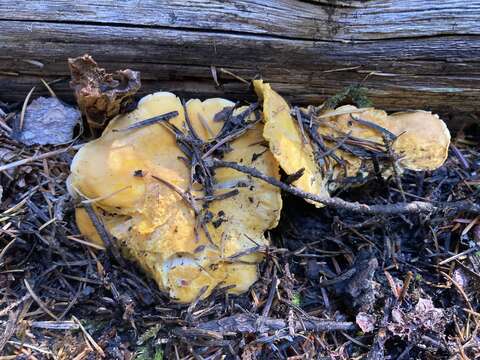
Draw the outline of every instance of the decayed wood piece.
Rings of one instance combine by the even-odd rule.
[[[217,332],[221,334],[230,333],[265,333],[271,331],[277,331],[288,328],[287,321],[283,319],[263,318],[256,315],[242,314],[207,322],[198,325],[198,329]],[[311,331],[336,331],[340,330],[347,331],[355,328],[354,324],[350,322],[341,322],[316,319],[303,319],[293,322],[294,329],[300,331],[304,330]]]
[[[218,71],[222,66],[245,78],[261,75],[290,100],[303,103],[317,103],[346,86],[361,83],[371,89],[370,95],[376,106],[391,110],[411,108],[425,108],[438,112],[455,110],[474,111],[480,94],[480,28],[476,23],[480,15],[480,3],[474,1],[446,0],[438,3],[418,0],[401,0],[357,2],[298,1],[294,0],[190,1],[188,7],[181,1],[127,1],[107,6],[84,0],[79,2],[55,1],[33,2],[21,1],[0,3],[0,87],[2,100],[21,100],[41,75],[49,79],[68,78],[67,58],[89,53],[106,69],[130,68],[142,72],[143,93],[166,89],[187,96],[216,96],[245,97],[245,85]],[[60,96],[70,93],[66,80],[53,85]],[[212,77],[212,64],[216,69],[222,88],[216,87]]]

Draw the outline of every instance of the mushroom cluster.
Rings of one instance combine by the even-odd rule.
[[[284,99],[261,80],[254,80],[255,91],[263,101],[263,109],[265,125],[263,135],[269,142],[270,149],[284,171],[289,175],[296,173],[299,169],[304,168],[304,175],[293,184],[305,192],[327,197],[340,186],[345,178],[365,177],[374,171],[374,162],[381,166],[382,176],[390,176],[393,168],[400,172],[406,169],[417,171],[438,169],[447,158],[450,141],[450,134],[445,124],[437,115],[424,111],[401,112],[388,115],[385,111],[373,108],[358,108],[348,105],[326,110],[313,108],[292,110]],[[319,208],[322,204],[314,203]],[[390,155],[383,159],[385,154]]]
[[[297,175],[293,185],[306,192],[327,197],[340,186],[342,179],[358,176],[372,171],[375,154],[390,152],[398,169],[431,170],[442,165],[447,155],[450,135],[444,123],[436,115],[422,111],[390,114],[378,109],[347,106],[326,110],[311,107],[292,110],[288,103],[266,83],[257,79],[254,83],[263,111],[251,107],[238,107],[226,99],[191,100],[183,104],[173,93],[161,92],[144,97],[133,112],[118,116],[110,122],[101,137],[85,145],[74,157],[68,182],[69,191],[82,201],[92,204],[96,215],[110,235],[116,238],[125,256],[137,262],[173,300],[184,303],[208,296],[218,286],[226,287],[229,293],[238,294],[246,291],[257,279],[257,266],[263,257],[261,251],[268,243],[264,233],[278,225],[282,203],[279,188],[230,168],[213,168],[208,165],[209,159],[218,156],[227,161],[254,168],[275,179],[280,179],[280,168],[288,175]],[[75,211],[79,230],[93,242],[103,242],[86,210],[81,206]],[[364,156],[355,149],[359,142],[372,156]],[[385,177],[392,167],[389,163],[383,171]]]
[[[214,141],[225,123],[214,120],[216,114],[227,108],[233,108],[234,103],[223,99],[190,100],[184,106],[174,94],[163,92],[144,97],[133,112],[118,117],[111,121],[101,137],[85,145],[76,155],[72,164],[68,185],[71,192],[93,203],[95,210],[108,232],[116,238],[127,257],[136,261],[172,299],[182,302],[191,302],[199,296],[206,297],[218,285],[230,287],[229,292],[236,294],[246,291],[257,278],[257,264],[263,259],[259,249],[268,243],[263,233],[277,225],[282,205],[280,191],[271,185],[231,169],[218,169],[212,174],[213,194],[206,194],[202,185],[192,181],[192,172],[184,153],[177,142],[177,137],[192,131],[204,142]],[[264,143],[262,135],[263,124],[254,117],[261,115],[243,108],[233,110],[233,117],[248,112],[246,120],[250,124],[243,134],[229,144],[230,149],[224,153],[224,159],[254,167],[266,174],[279,179],[279,166]],[[84,208],[78,207],[76,217],[80,231],[93,241],[102,242]],[[168,122],[183,133],[175,134],[163,123],[140,127],[134,125],[166,113],[175,114]],[[201,213],[204,220],[199,224],[198,218]],[[223,196],[233,191],[233,196]],[[193,129],[189,129],[186,118]]]

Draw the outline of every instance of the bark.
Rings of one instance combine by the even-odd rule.
[[[245,98],[248,86],[219,71],[223,67],[247,79],[260,75],[294,103],[318,103],[347,86],[361,83],[370,90],[370,96],[376,106],[392,110],[415,108],[430,109],[453,117],[450,122],[465,121],[464,116],[473,120],[480,94],[480,1],[446,0],[439,2],[419,0],[328,1],[268,0],[201,0],[181,1],[153,0],[110,2],[99,5],[92,1],[83,0],[74,2],[61,0],[57,1],[0,1],[0,98],[4,101],[21,101],[32,86],[38,84],[39,76],[49,80],[62,79],[52,86],[61,97],[73,98],[69,87],[67,58],[89,53],[108,71],[128,68],[142,72],[142,93],[163,90],[173,91],[183,96]],[[215,85],[212,76],[212,65],[216,68],[221,87]]]

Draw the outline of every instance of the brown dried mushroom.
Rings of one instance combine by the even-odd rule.
[[[79,107],[86,116],[89,125],[92,130],[103,129],[106,125],[107,121],[117,115],[131,103],[133,99],[133,95],[140,89],[140,73],[129,69],[116,71],[112,74],[99,67],[92,57],[88,55],[84,55],[79,57],[69,59],[68,62],[72,79],[69,85],[74,89],[76,99]]]

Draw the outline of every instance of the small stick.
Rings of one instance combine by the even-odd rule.
[[[45,153],[37,155],[32,156],[28,158],[20,160],[0,166],[0,172],[12,169],[38,160],[42,160],[51,157],[61,154],[70,150],[77,150],[81,148],[84,144],[77,144],[79,145],[69,146],[70,147],[55,150]]]
[[[159,122],[166,121],[167,121],[179,115],[178,111],[173,111],[163,114],[159,115],[133,124],[125,128],[117,129],[113,129],[112,132],[120,132],[132,130],[141,128],[155,124]]]
[[[253,176],[296,196],[324,204],[333,208],[351,211],[356,213],[369,214],[378,214],[391,215],[406,214],[429,213],[440,210],[450,209],[458,211],[467,211],[473,213],[480,214],[480,205],[466,201],[459,201],[442,204],[442,203],[435,205],[432,203],[418,201],[397,203],[393,204],[369,205],[356,202],[349,202],[336,197],[325,197],[303,191],[295,187],[286,184],[272,177],[266,175],[254,168],[237,164],[233,162],[229,162],[217,159],[212,160],[213,167],[228,167]]]
[[[466,170],[470,169],[470,165],[468,161],[463,155],[461,152],[455,145],[451,144],[450,146],[459,161],[461,166]]]
[[[8,314],[16,307],[31,297],[31,294],[27,292],[22,298],[12,303],[5,308],[0,311],[0,317],[2,317]]]
[[[454,284],[460,294],[464,299],[469,308],[473,313],[474,311],[474,310],[469,299],[468,298],[467,294],[465,292],[458,282],[457,282],[450,276],[446,273],[442,271],[439,272],[452,283]]]
[[[27,280],[28,279],[24,279],[24,283],[26,287],[31,296],[35,301],[40,308],[51,317],[56,320],[58,321],[59,320],[57,316],[51,312],[48,308],[34,292]]]
[[[18,238],[13,238],[3,249],[0,253],[0,261],[1,261],[8,250],[15,242],[17,239]]]
[[[297,107],[295,107],[294,110],[295,114],[295,118],[296,118],[301,131],[302,139],[303,144],[307,144],[308,142],[306,135],[304,130],[302,117],[300,111],[301,110]]]
[[[0,127],[4,129],[7,133],[11,133],[12,132],[12,128],[9,127],[6,123],[7,119],[5,118],[2,119],[0,116]]]
[[[124,266],[125,264],[119,253],[118,248],[114,244],[103,224],[93,209],[92,205],[88,203],[82,204],[94,226],[97,232],[104,243],[106,247],[112,254],[119,264]]]
[[[476,247],[473,247],[460,253],[454,255],[438,263],[440,264],[437,265],[444,265],[463,256],[467,255],[474,252],[478,251],[478,246],[474,246]]]
[[[93,243],[89,241],[85,241],[77,238],[73,236],[67,236],[66,238],[73,241],[81,244],[87,246],[94,248],[98,250],[105,250],[107,249],[103,246],[96,244]]]
[[[408,271],[401,290],[397,301],[402,302],[408,290],[408,288],[413,277],[413,273],[410,271]]]
[[[287,321],[283,319],[271,318],[265,318],[263,324],[259,326],[258,321],[261,316],[244,313],[202,323],[195,328],[183,330],[186,333],[197,331],[201,329],[215,332],[223,335],[229,333],[258,333],[279,331],[288,327]],[[330,320],[316,319],[301,319],[304,321],[294,321],[293,325],[295,330],[301,330],[321,332],[337,331],[341,330],[346,331],[352,330],[356,328],[355,324],[351,322],[339,322]]]
[[[388,283],[390,287],[395,298],[396,299],[398,300],[400,295],[398,293],[398,289],[396,284],[395,281],[390,273],[386,270],[385,269],[384,273]]]
[[[222,139],[216,144],[209,149],[203,156],[202,154],[202,159],[204,160],[210,156],[213,152],[226,143],[229,142],[242,134],[251,127],[248,126],[244,128],[243,128],[238,131],[234,133],[229,134],[229,135]]]
[[[244,83],[248,85],[250,85],[250,82],[239,76],[231,72],[230,71],[223,68],[220,68],[220,71],[223,73],[227,74]]]
[[[26,97],[22,106],[22,107],[20,115],[20,120],[19,129],[21,132],[23,128],[25,115],[28,102],[35,89],[35,85],[29,92]]]
[[[218,82],[218,77],[216,67],[213,65],[212,64],[210,68],[211,70],[212,77],[217,87],[221,86],[220,85],[219,80]]]
[[[271,306],[273,302],[275,294],[276,294],[278,283],[277,272],[277,268],[273,266],[273,274],[271,283],[271,287],[268,296],[267,301],[264,308],[262,312],[262,315],[260,319],[260,324],[262,324],[264,319],[269,316]]]
[[[151,174],[152,178],[153,178],[166,186],[177,193],[192,209],[194,211],[195,215],[198,215],[200,211],[199,210],[196,205],[194,201],[184,190],[173,184],[157,176]]]
[[[100,355],[101,357],[105,357],[105,354],[103,350],[95,341],[92,337],[86,330],[79,320],[74,316],[72,316],[72,320],[79,326],[81,330],[84,334],[87,339],[94,348]]]
[[[40,79],[43,84],[49,92],[51,96],[52,97],[56,98],[57,97],[55,93],[46,81],[42,78]]]

